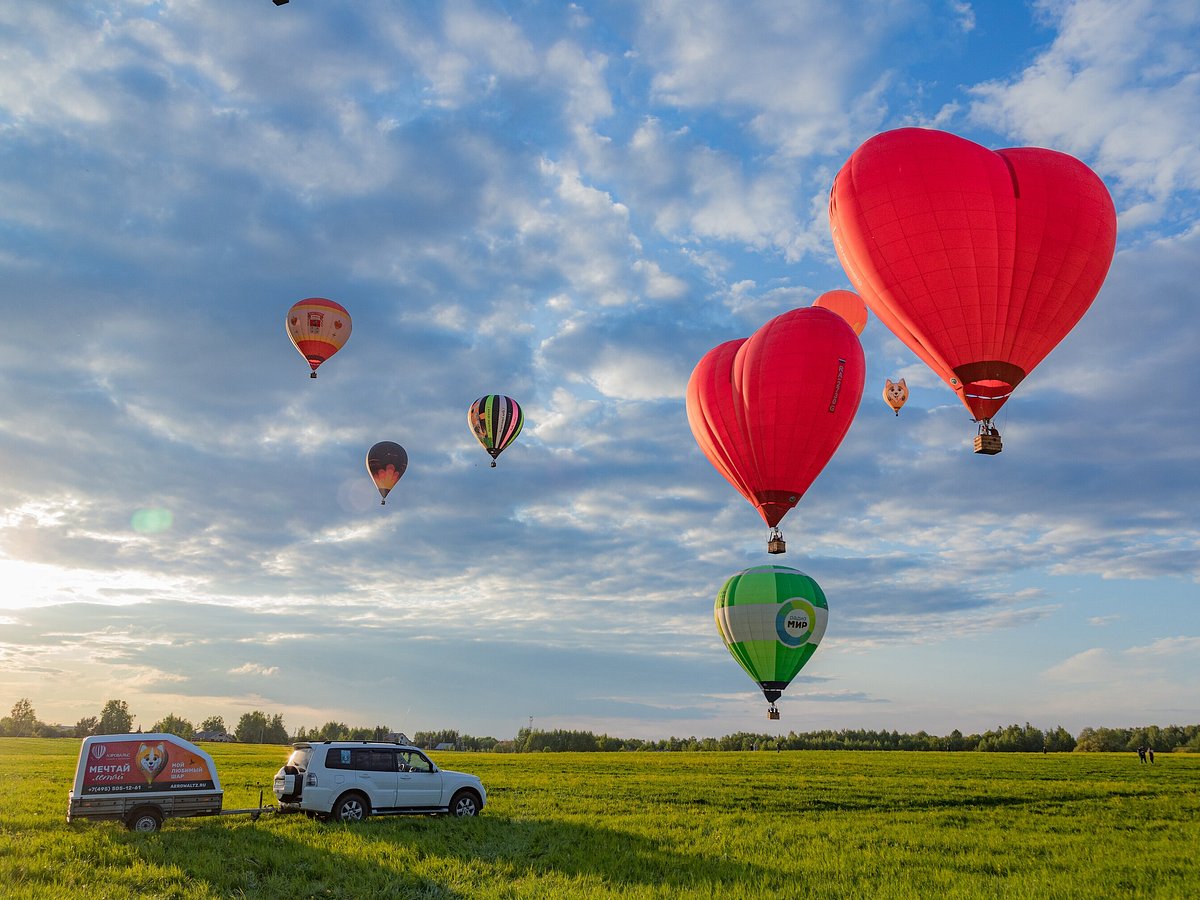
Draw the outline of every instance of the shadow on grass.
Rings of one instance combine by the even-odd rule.
[[[294,896],[467,897],[511,893],[514,882],[528,879],[531,891],[542,877],[559,876],[569,881],[582,880],[604,888],[643,888],[684,893],[698,889],[736,896],[741,888],[769,884],[776,873],[752,864],[721,858],[718,850],[704,855],[680,852],[671,842],[592,825],[487,815],[474,819],[418,817],[377,818],[356,825],[324,824],[290,816],[234,825],[216,821],[170,824],[158,835],[139,835],[113,830],[114,840],[131,845],[146,864],[182,874],[178,881],[203,886],[223,896]]]

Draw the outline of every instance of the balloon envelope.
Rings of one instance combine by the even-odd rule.
[[[766,565],[746,569],[728,579],[717,594],[714,611],[717,629],[730,654],[762,689],[768,701],[773,703],[813,655],[825,632],[828,618],[828,603],[820,586],[804,572],[782,566]]]
[[[856,293],[846,290],[833,290],[820,295],[812,305],[817,307],[826,308],[842,317],[851,327],[857,336],[861,336],[868,320],[867,308],[862,298]]]
[[[372,446],[366,457],[366,466],[381,496],[381,505],[386,502],[387,495],[396,485],[405,472],[408,464],[408,457],[404,448],[395,442],[381,441]]]
[[[738,402],[732,383],[733,359],[746,338],[726,342],[712,349],[701,358],[688,381],[686,396],[686,411],[690,427],[699,447],[719,473],[753,505],[757,505],[753,492],[739,473],[744,470],[749,471],[753,464],[753,455],[748,439],[743,432],[736,406]]]
[[[696,441],[714,467],[756,507],[767,525],[773,528],[795,506],[838,448],[857,412],[864,386],[865,362],[860,342],[849,325],[839,316],[826,309],[811,307],[789,311],[767,322],[747,340],[724,343],[705,355],[690,376],[687,394],[688,419]]]
[[[351,318],[345,308],[336,302],[325,298],[308,298],[293,305],[289,311],[285,323],[288,335],[298,351],[308,362],[311,368],[311,377],[316,377],[316,370],[326,360],[340,350],[350,335],[352,326]]]
[[[898,417],[899,411],[905,404],[908,398],[908,391],[905,379],[901,378],[898,382],[893,382],[889,379],[886,379],[883,391],[883,397],[885,401],[893,410]]]
[[[1091,304],[1106,276],[1115,249],[1116,219],[1112,200],[1102,181],[1085,164],[1065,154],[1035,147],[994,151],[946,132],[906,127],[877,135],[856,149],[835,178],[828,211],[835,248],[849,278],[876,316],[955,391],[976,420],[992,419],[1014,389],[1075,325]]]
[[[468,423],[473,433],[480,443],[493,459],[492,466],[496,465],[495,460],[515,439],[521,432],[524,420],[522,409],[516,401],[504,395],[495,394],[482,396],[472,404],[468,412]]]

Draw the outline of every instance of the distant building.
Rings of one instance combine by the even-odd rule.
[[[450,742],[441,742],[435,747],[435,751],[452,751],[456,749],[454,743]]]
[[[236,742],[236,738],[224,732],[209,731],[196,732],[193,739],[199,741],[226,742]]]

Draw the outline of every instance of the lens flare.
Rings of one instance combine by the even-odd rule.
[[[154,534],[163,532],[170,528],[173,522],[173,516],[170,511],[162,508],[138,509],[131,517],[131,526],[134,531],[144,534]]]

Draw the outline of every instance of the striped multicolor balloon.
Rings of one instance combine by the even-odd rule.
[[[747,569],[729,578],[718,593],[714,609],[717,628],[731,655],[760,687],[769,703],[773,704],[814,653],[825,632],[828,616],[827,600],[820,586],[805,573],[784,566],[764,565]]]
[[[325,298],[308,298],[295,303],[289,310],[286,321],[286,328],[291,341],[308,362],[312,370],[310,376],[315,379],[317,368],[343,346],[350,335],[352,326],[350,317],[345,308],[336,302]]]
[[[524,418],[521,408],[515,400],[504,395],[494,394],[481,397],[472,404],[468,413],[468,423],[472,431],[483,447],[492,457],[492,467],[496,467],[496,458],[512,443],[522,430]]]

